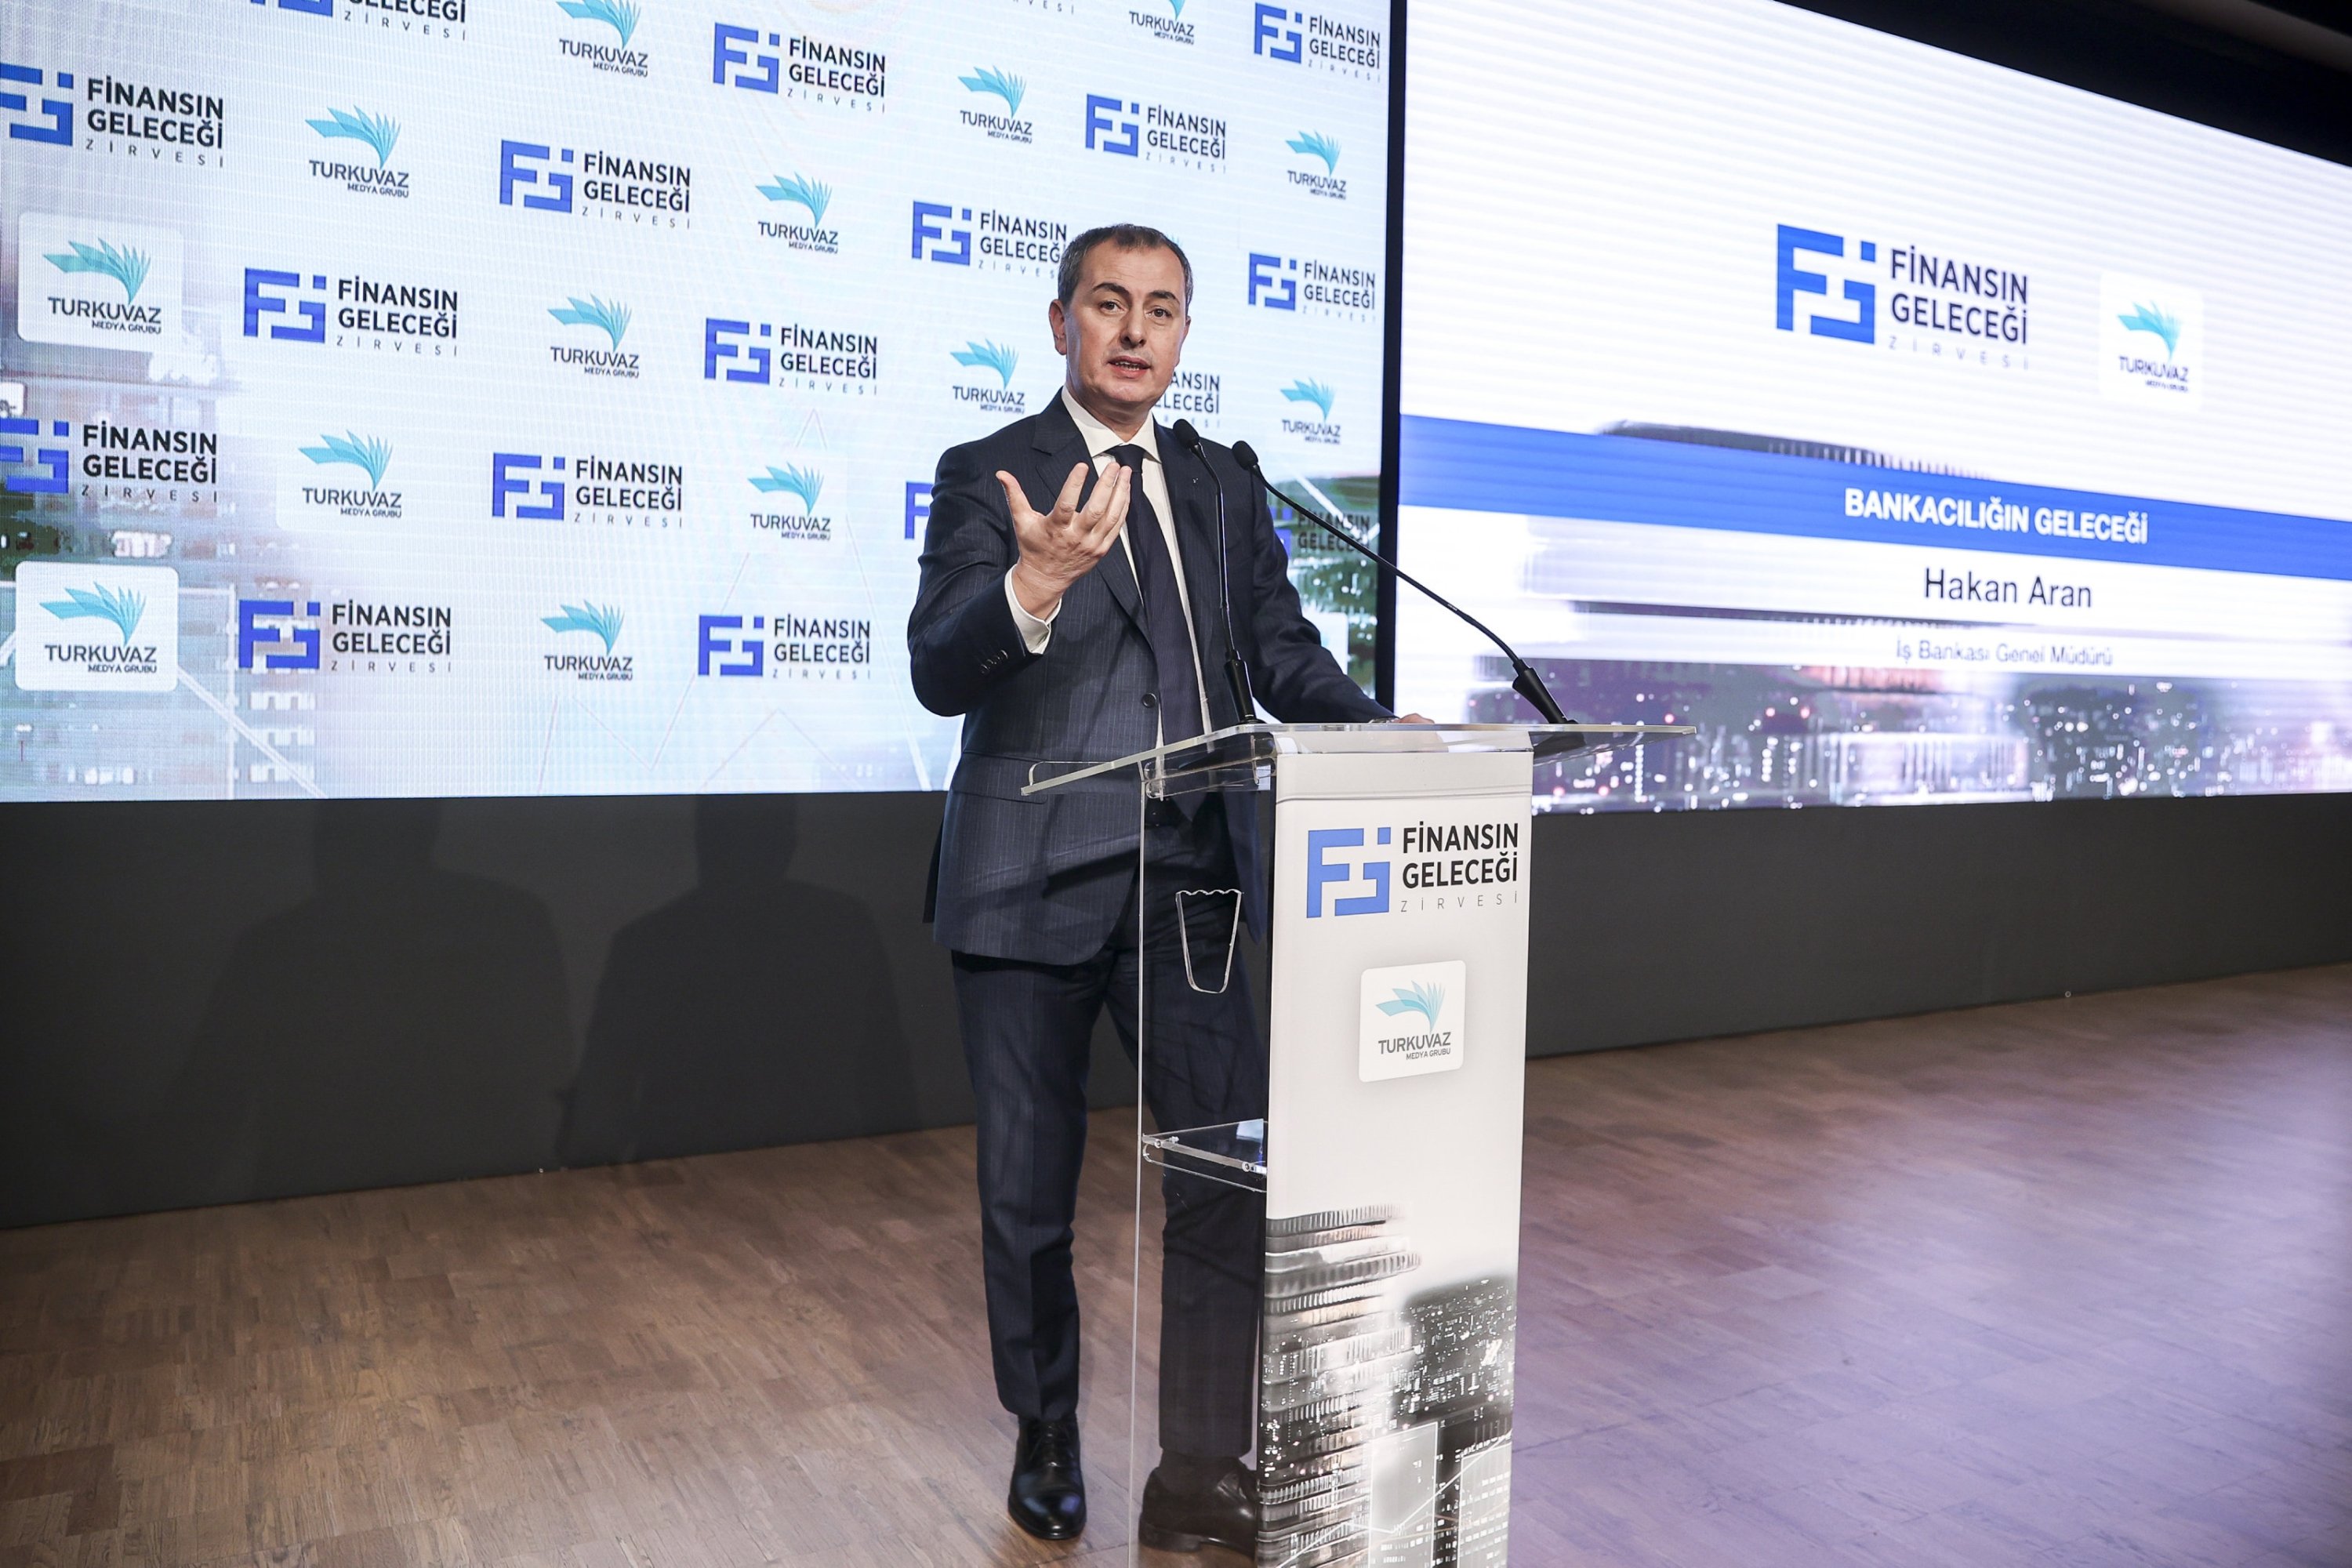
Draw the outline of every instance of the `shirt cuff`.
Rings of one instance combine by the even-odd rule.
[[[1045,617],[1032,616],[1021,603],[1012,583],[1012,572],[1008,571],[1004,579],[1005,595],[1016,626],[1030,655],[1041,655],[1045,651],[1051,637],[1054,623],[1062,606],[1059,599]]]

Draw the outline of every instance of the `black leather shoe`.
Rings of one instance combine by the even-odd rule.
[[[1200,1489],[1180,1490],[1164,1479],[1165,1466],[1155,1469],[1147,1484],[1139,1525],[1139,1539],[1145,1547],[1166,1552],[1196,1552],[1205,1545],[1217,1545],[1253,1558],[1256,1552],[1259,1516],[1255,1476],[1235,1461],[1212,1484]]]
[[[1048,1541],[1064,1541],[1078,1537],[1086,1524],[1086,1500],[1076,1419],[1022,1418],[1007,1500],[1008,1512],[1013,1521],[1031,1536]]]

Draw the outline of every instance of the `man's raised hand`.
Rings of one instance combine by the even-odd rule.
[[[1092,499],[1082,508],[1076,503],[1090,465],[1082,462],[1073,468],[1050,513],[1041,514],[1030,506],[1019,483],[1002,469],[995,474],[1004,490],[1014,530],[1019,556],[1011,574],[1015,596],[1028,614],[1041,618],[1052,613],[1070,585],[1089,572],[1118,539],[1129,509],[1129,469],[1118,464],[1097,483]]]

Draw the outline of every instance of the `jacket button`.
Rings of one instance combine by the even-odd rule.
[[[1148,709],[1157,708],[1158,700],[1156,694],[1148,691],[1142,695],[1141,700],[1142,705]]]

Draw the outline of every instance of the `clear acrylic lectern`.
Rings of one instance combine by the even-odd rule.
[[[1280,725],[1258,722],[1094,765],[1038,763],[1026,792],[1111,855],[1133,854],[1134,1013],[1118,1020],[1136,1067],[1135,1223],[1129,1322],[1091,1327],[1088,1346],[1126,1350],[1127,1401],[1096,1397],[1087,1458],[1095,1542],[1127,1542],[1131,1563],[1174,1563],[1204,1542],[1252,1546],[1235,1493],[1255,1500],[1255,1561],[1264,1568],[1498,1568],[1507,1548],[1533,763],[1562,752],[1655,745],[1693,730],[1662,725]],[[1218,1465],[1239,1457],[1255,1467],[1236,1478]]]

